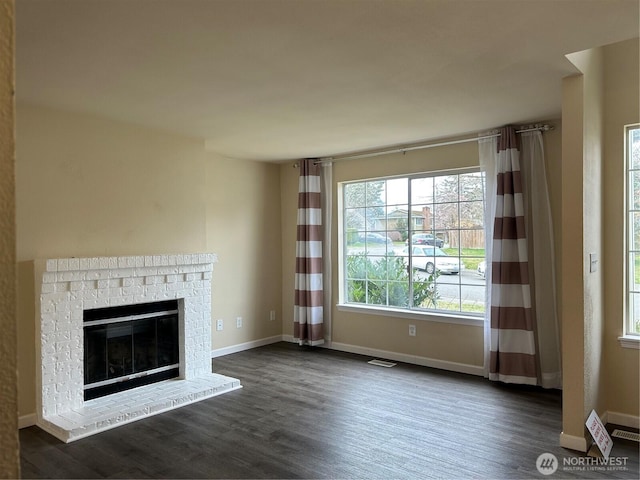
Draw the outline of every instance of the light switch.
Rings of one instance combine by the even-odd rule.
[[[590,273],[593,273],[597,271],[598,267],[598,255],[595,253],[591,253],[590,255],[589,253],[590,267]]]

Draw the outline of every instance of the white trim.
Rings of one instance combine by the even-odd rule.
[[[283,335],[277,335],[275,336],[269,337],[261,339],[221,348],[217,349],[213,349],[211,352],[211,358],[215,358],[252,349],[255,348],[283,341]]]
[[[374,357],[433,368],[478,376],[484,376],[484,367],[473,365],[435,359],[419,356],[353,345],[336,342],[333,342],[329,345],[325,344],[320,347],[323,348]],[[291,343],[298,343],[294,340],[292,335],[283,335],[282,340]]]
[[[606,424],[608,423],[627,427],[632,428],[640,428],[640,417],[632,415],[622,413],[618,412],[607,411],[603,417],[602,421]]]
[[[579,451],[585,453],[588,451],[589,446],[585,437],[581,437],[565,434],[563,431],[560,435],[560,446],[566,448],[573,450]]]
[[[468,316],[459,315],[428,312],[411,311],[404,309],[396,309],[388,307],[375,306],[362,304],[363,305],[349,304],[336,304],[338,311],[365,314],[379,315],[389,317],[394,317],[420,321],[428,321],[441,323],[458,324],[482,327],[484,324],[484,317]]]
[[[623,336],[617,337],[621,347],[625,348],[636,349],[640,349],[640,336],[634,335],[625,335]]]
[[[37,421],[37,415],[34,413],[30,414],[24,415],[18,417],[18,428],[20,429],[27,428],[33,426],[35,426]]]

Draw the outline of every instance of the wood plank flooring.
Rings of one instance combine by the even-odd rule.
[[[556,391],[496,384],[481,378],[399,363],[396,367],[386,368],[367,364],[369,357],[279,343],[215,359],[214,372],[239,378],[245,388],[68,444],[63,443],[34,426],[20,431],[22,478],[278,478],[305,479],[546,478],[536,470],[536,458],[547,451],[558,457],[561,468],[548,478],[638,478],[638,444],[616,439],[612,455],[627,458],[626,471],[562,470],[563,461],[580,455],[558,446],[561,423],[561,395]]]

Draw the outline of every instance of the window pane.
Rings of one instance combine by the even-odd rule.
[[[408,198],[408,187],[409,183],[407,178],[401,178],[399,179],[391,179],[386,181],[386,188],[385,190],[387,199],[386,200],[386,205],[406,205]]]
[[[640,254],[636,253],[630,253],[630,271],[629,290],[633,292],[640,292]]]
[[[629,298],[630,304],[630,323],[628,333],[636,334],[640,334],[640,293],[631,293]]]
[[[640,212],[635,212],[631,214],[632,221],[630,226],[629,224],[631,238],[632,242],[630,249],[634,251],[640,251]]]
[[[359,207],[364,207],[366,204],[366,183],[354,183],[352,184],[346,184],[343,189],[344,197],[344,205],[346,208]]]
[[[459,203],[448,202],[450,203],[442,203],[434,205],[434,229],[452,230],[457,229],[459,224]]]
[[[389,302],[389,306],[402,307],[409,307],[409,296],[408,298],[409,289],[408,274],[405,281],[393,281],[388,283]]]
[[[483,201],[469,201],[460,203],[460,226],[463,228],[468,228],[483,229],[484,221],[484,205]]]
[[[461,285],[461,311],[472,313],[481,313],[485,311],[484,305],[485,305],[485,285]]]
[[[631,200],[632,204],[631,205],[632,209],[640,210],[640,171],[634,171],[630,172],[632,185],[631,186],[632,192],[633,192]]]
[[[437,301],[437,294],[435,282],[436,275],[421,274],[415,273],[413,280],[413,307],[418,308],[433,309],[438,308]]]
[[[381,206],[385,204],[385,181],[374,181],[366,183],[366,206]]]
[[[355,231],[364,230],[366,225],[365,217],[366,217],[366,208],[350,208],[345,210],[344,215],[345,226],[347,230],[353,230]]]
[[[434,185],[435,195],[434,202],[438,203],[458,201],[459,185],[459,175],[449,175],[447,176],[434,177]]]
[[[459,186],[460,192],[460,201],[478,201],[482,202],[484,197],[484,184],[483,175],[479,172],[460,175],[460,182]]]
[[[484,256],[484,230],[460,230],[459,233],[460,245],[463,255],[472,256]]]
[[[628,137],[629,144],[630,164],[632,169],[640,169],[640,128],[634,128],[629,130],[629,139]]]
[[[419,204],[417,205],[413,205],[411,212],[412,218],[412,226],[413,232],[419,233],[425,231],[430,231],[433,227],[433,209],[432,205],[424,204]]]
[[[371,280],[367,282],[368,304],[379,305],[387,305],[387,282],[379,280]]]
[[[380,206],[375,207],[370,207],[365,209],[365,222],[366,230],[371,231],[375,231],[384,230],[386,226],[386,217],[384,208]]]
[[[411,179],[411,203],[415,205],[433,203],[434,199],[434,177],[428,177],[426,178]]]
[[[402,205],[396,205],[392,207],[388,207],[386,222],[387,231],[386,234],[392,241],[399,242],[404,242],[408,236],[408,228],[409,224],[408,219],[408,205]]]
[[[366,298],[366,280],[347,280],[347,301],[355,303],[367,303]]]

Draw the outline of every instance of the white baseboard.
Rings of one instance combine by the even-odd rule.
[[[631,428],[640,428],[640,417],[621,413],[617,412],[607,411],[603,417],[602,421],[606,424],[614,424]]]
[[[18,421],[18,428],[21,429],[30,427],[36,425],[37,419],[37,417],[35,413],[31,414],[30,414],[19,416]]]
[[[605,411],[600,417],[603,424],[613,424],[633,428],[640,428],[640,418],[636,416],[609,411]],[[560,439],[560,444],[562,447],[583,452],[587,452],[590,447],[591,442],[590,438],[567,435],[561,432]]]
[[[447,361],[383,350],[353,345],[335,342],[329,342],[320,347],[379,358],[434,368],[479,376],[484,376],[484,367]],[[283,335],[281,340],[289,342],[296,343],[292,335]]]
[[[341,343],[332,342],[330,348],[336,350],[390,360],[445,370],[480,376],[484,375],[484,367],[460,363],[407,354]]]
[[[589,446],[586,438],[565,434],[563,431],[560,435],[560,446],[569,449],[579,451],[585,453],[588,451]]]
[[[255,348],[278,342],[283,341],[283,335],[277,335],[275,336],[269,337],[257,340],[221,348],[212,350],[211,353],[211,358],[214,358]]]

